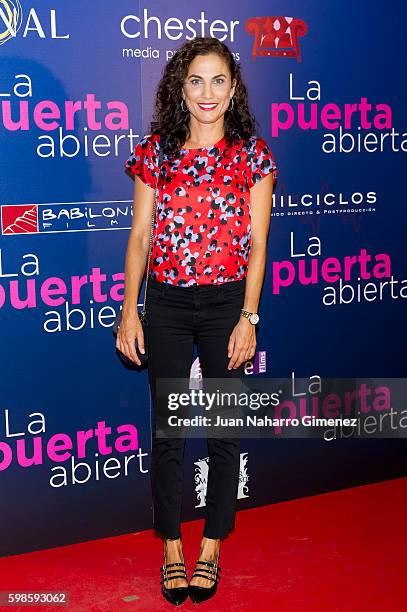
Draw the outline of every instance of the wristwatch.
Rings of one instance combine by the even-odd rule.
[[[256,313],[252,313],[246,310],[242,309],[241,310],[241,316],[243,316],[249,320],[249,321],[252,325],[256,325],[259,321],[259,315]]]

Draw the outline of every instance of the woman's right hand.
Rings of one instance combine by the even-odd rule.
[[[135,341],[137,338],[137,344],[141,353],[144,353],[144,337],[143,328],[137,312],[123,312],[121,321],[117,335],[116,342],[116,348],[122,352],[125,356],[135,363],[140,366],[141,362],[137,354],[135,347]]]

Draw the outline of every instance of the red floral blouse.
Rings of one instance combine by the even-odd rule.
[[[181,149],[179,158],[171,159],[164,155],[158,185],[153,245],[150,263],[150,275],[158,281],[180,286],[223,283],[243,279],[247,274],[251,243],[250,188],[268,174],[273,172],[273,186],[276,182],[278,173],[273,155],[264,139],[252,135],[248,146],[240,139],[229,152],[231,156],[225,155],[226,141],[224,137],[213,145],[196,149]],[[159,134],[145,136],[137,145],[132,155],[125,163],[125,171],[133,177],[137,175],[147,185],[155,189],[158,173]]]

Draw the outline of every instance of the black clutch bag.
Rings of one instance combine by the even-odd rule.
[[[147,284],[148,282],[153,239],[156,209],[156,202],[158,194],[158,184],[164,151],[164,142],[162,137],[160,137],[160,145],[158,165],[158,173],[154,197],[153,209],[148,257],[144,295],[142,311],[137,312],[143,329],[145,353],[141,353],[139,349],[137,339],[135,339],[135,349],[142,366],[146,365],[148,358],[148,352],[147,347],[148,343],[147,339],[148,335],[148,325],[146,308]],[[123,363],[128,367],[132,369],[136,369],[140,367],[120,351],[120,350],[116,348],[116,352]],[[112,329],[113,334],[116,339],[122,319],[122,309],[121,309],[114,322]]]

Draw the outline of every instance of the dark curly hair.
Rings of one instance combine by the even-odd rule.
[[[189,125],[189,113],[184,112],[181,108],[183,83],[188,73],[189,65],[197,55],[204,55],[215,53],[225,60],[230,72],[232,82],[236,78],[236,84],[233,109],[225,112],[225,139],[227,148],[240,138],[247,144],[250,137],[256,134],[257,128],[256,119],[249,109],[248,94],[247,89],[242,79],[240,66],[235,60],[231,52],[227,46],[216,38],[208,37],[198,37],[182,45],[174,54],[165,67],[157,89],[155,107],[151,128],[151,134],[163,134],[165,138],[164,150],[169,157],[178,156],[181,148],[190,136]]]

